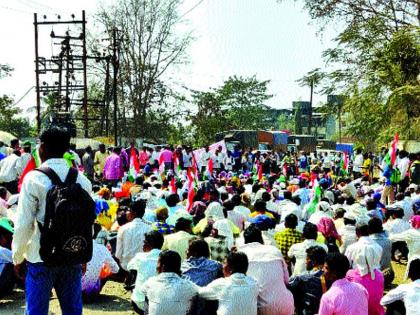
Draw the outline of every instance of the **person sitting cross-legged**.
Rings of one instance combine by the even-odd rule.
[[[197,287],[191,282],[180,277],[181,257],[177,252],[170,250],[160,252],[157,264],[157,269],[158,275],[150,278],[145,282],[141,288],[142,293],[145,295],[145,313],[151,315],[169,315],[173,314],[180,315],[186,315],[191,311],[193,302],[197,294]]]
[[[223,267],[224,278],[216,279],[208,285],[199,289],[199,293],[200,297],[210,300],[217,300],[219,304],[217,315],[257,315],[257,301],[259,288],[256,280],[246,275],[248,268],[248,259],[245,253],[241,252],[230,252]]]

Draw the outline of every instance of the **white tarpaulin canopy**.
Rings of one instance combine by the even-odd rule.
[[[6,144],[9,145],[10,145],[10,141],[14,139],[17,139],[17,137],[10,133],[2,131],[0,131],[0,141],[1,141]]]

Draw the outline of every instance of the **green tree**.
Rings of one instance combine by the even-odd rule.
[[[295,127],[294,120],[292,120],[290,116],[285,114],[280,114],[277,119],[278,129],[281,130],[288,130],[292,132],[292,134],[295,130]]]
[[[171,92],[163,81],[163,77],[171,67],[178,66],[186,62],[186,51],[192,39],[190,31],[185,31],[182,19],[178,12],[182,0],[118,0],[112,5],[101,9],[96,16],[98,21],[107,31],[117,28],[122,36],[119,73],[119,82],[121,87],[119,91],[120,106],[119,115],[122,119],[121,131],[125,133],[130,132],[130,136],[147,137],[154,124],[152,120],[156,115],[156,106],[161,105],[163,99],[167,102],[167,96],[171,97]],[[127,126],[131,120],[136,123]],[[130,128],[135,124],[135,128]]]
[[[20,138],[23,137],[28,137],[33,134],[33,129],[30,124],[28,119],[22,118],[17,116],[21,113],[20,109],[13,105],[14,101],[12,98],[6,95],[2,95],[4,96],[0,96],[0,130],[8,132]],[[0,64],[0,79],[10,75],[13,70],[13,68],[7,65]]]
[[[348,128],[343,131],[357,140],[371,145],[387,142],[392,138],[394,132],[398,132],[402,138],[413,139],[418,138],[419,105],[419,85],[418,78],[420,66],[419,42],[420,2],[416,0],[358,0],[354,1],[344,0],[332,0],[318,1],[304,0],[305,6],[312,18],[319,22],[322,30],[328,23],[339,21],[342,28],[335,39],[335,46],[324,51],[323,56],[327,65],[326,69],[316,71],[321,79],[321,92],[325,94],[341,94],[347,96],[343,111]],[[373,138],[365,133],[367,128],[375,135]]]
[[[215,134],[222,131],[248,129],[265,129],[269,128],[269,111],[264,103],[272,97],[268,92],[268,85],[269,81],[258,81],[255,76],[246,78],[234,76],[228,78],[221,87],[211,89],[205,92],[193,92],[192,103],[196,109],[196,113],[190,116],[194,136],[195,144],[200,146],[214,142]]]

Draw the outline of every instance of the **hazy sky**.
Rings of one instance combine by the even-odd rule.
[[[324,66],[320,53],[326,48],[331,46],[332,31],[320,37],[316,35],[317,27],[304,10],[302,2],[289,0],[280,3],[275,0],[204,0],[184,17],[189,20],[189,25],[194,31],[195,41],[189,49],[190,64],[176,71],[178,80],[183,84],[194,89],[203,90],[221,85],[223,81],[232,75],[250,76],[255,74],[259,80],[271,80],[269,87],[274,97],[268,104],[274,107],[283,108],[291,107],[293,100],[309,100],[309,89],[299,87],[296,80],[312,69]],[[74,13],[80,16],[82,8],[86,10],[88,23],[86,28],[92,28],[92,16],[99,4],[112,3],[112,0],[0,0],[0,63],[8,63],[15,68],[12,77],[0,80],[0,93],[14,94],[16,101],[35,84],[34,63],[34,39],[33,12],[51,17],[56,13],[60,13],[63,19]],[[35,94],[32,90],[18,105],[26,108],[35,104]],[[185,13],[201,0],[186,0],[180,11]],[[315,95],[314,103],[325,101],[327,97]],[[49,49],[48,45],[44,43],[43,49]]]

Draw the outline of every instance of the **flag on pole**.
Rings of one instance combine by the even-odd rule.
[[[159,159],[159,173],[163,173],[165,168],[164,167],[164,163],[162,154],[160,154]]]
[[[214,165],[213,160],[211,157],[208,163],[207,169],[210,173],[211,177],[213,175]]]
[[[188,184],[188,196],[187,209],[189,212],[192,208],[193,202],[194,202],[195,192],[194,185],[194,181],[191,168],[188,168],[187,172]]]
[[[41,165],[41,160],[39,156],[37,148],[32,151],[32,155],[30,160],[25,168],[22,173],[18,183],[18,190],[20,193],[21,186],[25,176],[32,170],[33,170]]]
[[[134,148],[131,148],[130,155],[130,163],[131,169],[132,167],[137,174],[138,174],[140,170],[140,166],[139,161],[137,157],[137,155]]]
[[[315,211],[318,204],[321,199],[322,191],[317,179],[315,179],[313,189],[314,189],[314,193],[313,197],[308,206],[307,211],[308,214],[313,214]]]
[[[173,176],[170,183],[171,188],[171,192],[174,194],[178,193],[177,192],[177,190],[175,182],[175,176]]]
[[[174,165],[174,170],[176,174],[179,174],[181,171],[181,167],[178,155],[177,155],[175,151],[173,155]]]
[[[258,180],[260,183],[263,177],[262,171],[262,167],[261,163],[258,163]]]
[[[384,159],[385,163],[392,168],[394,168],[396,163],[397,156],[396,155],[398,145],[398,141],[399,139],[398,134],[395,134],[394,138],[391,144],[391,146],[389,150]]]

